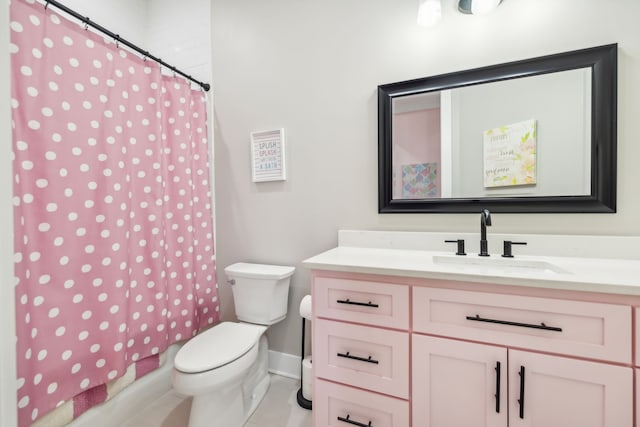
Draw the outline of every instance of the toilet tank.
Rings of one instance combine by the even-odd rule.
[[[228,279],[232,286],[236,315],[240,321],[264,325],[271,325],[282,320],[286,317],[290,279],[295,269],[295,267],[274,265],[246,263],[235,263],[224,269]]]

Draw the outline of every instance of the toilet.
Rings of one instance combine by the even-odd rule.
[[[265,332],[269,326],[283,320],[286,316],[290,279],[295,267],[245,263],[237,263],[224,268],[232,289],[238,322],[223,322],[193,337],[176,354],[172,376],[173,387],[179,393],[193,397],[188,427],[242,427],[264,397],[269,386],[270,378],[268,372],[268,344]]]

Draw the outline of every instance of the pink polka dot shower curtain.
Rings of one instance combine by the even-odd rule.
[[[26,426],[79,393],[122,376],[131,363],[165,350],[171,343],[193,336],[200,328],[219,321],[213,238],[205,95],[180,78],[163,76],[157,64],[140,58],[33,1],[13,0],[11,4],[11,39],[14,170],[15,248],[19,425]]]

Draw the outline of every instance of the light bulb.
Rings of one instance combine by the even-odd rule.
[[[431,27],[437,24],[440,20],[442,16],[442,11],[441,0],[419,0],[419,5],[418,9],[417,22],[420,26]]]
[[[475,15],[479,15],[486,14],[494,10],[500,4],[501,0],[473,0],[471,4],[471,13]]]

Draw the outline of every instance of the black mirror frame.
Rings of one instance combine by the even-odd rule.
[[[482,208],[489,208],[492,212],[513,213],[616,213],[617,135],[617,44],[601,46],[446,74],[378,86],[378,155],[379,213],[453,213],[480,212]],[[392,102],[394,97],[523,77],[570,70],[580,68],[592,68],[591,194],[584,196],[563,196],[427,199],[392,199]]]

